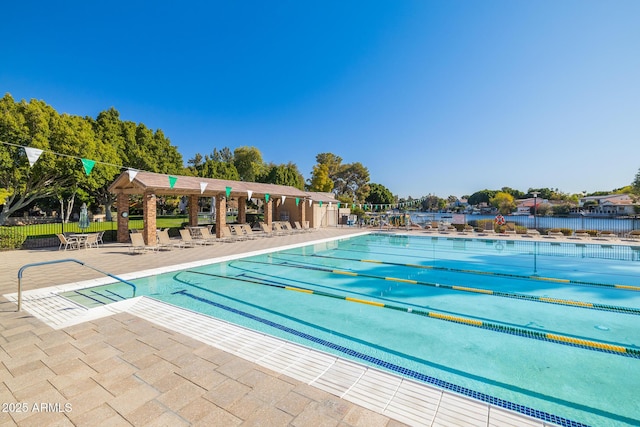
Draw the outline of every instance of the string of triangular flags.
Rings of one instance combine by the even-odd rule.
[[[127,167],[70,155],[59,153],[53,151],[24,146],[1,141],[0,143],[11,146],[24,149],[31,168],[37,162],[41,155],[45,152],[60,156],[78,159],[80,160],[86,175],[89,176],[96,164],[102,164],[115,167],[122,169],[126,169],[130,183],[140,170]],[[360,208],[366,211],[397,209],[420,205],[427,198],[426,196],[419,199],[413,199],[409,201],[392,204],[361,204],[351,203],[351,209]],[[178,181],[178,176],[168,175],[169,185],[172,190]],[[203,194],[208,184],[201,181],[200,186],[201,194]],[[228,199],[233,188],[227,186],[225,190],[226,196]],[[337,202],[338,210],[342,206],[346,208],[350,204],[342,202]],[[247,194],[248,200],[252,198],[253,190],[247,190]],[[270,195],[265,193],[264,198],[265,203],[269,203]],[[297,207],[300,202],[300,198],[296,197],[295,201]],[[284,204],[286,196],[281,196],[281,203]],[[313,199],[307,199],[311,207]],[[323,201],[318,201],[320,207],[323,207]],[[333,202],[328,202],[330,208]]]

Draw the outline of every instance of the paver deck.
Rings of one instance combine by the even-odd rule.
[[[18,313],[14,302],[0,296],[0,404],[0,426],[61,425],[106,425],[307,426],[385,426],[418,425],[541,426],[545,423],[347,361],[231,325],[212,326],[217,320],[203,316],[187,317],[176,308],[159,307],[158,303],[143,298],[101,317],[74,323],[62,315],[58,327],[52,327],[26,310]],[[361,232],[356,228],[334,228],[293,235],[136,255],[129,255],[127,245],[108,244],[101,248],[75,251],[31,250],[0,252],[0,295],[16,293],[18,268],[27,263],[74,258],[113,274],[121,275],[147,269],[229,256]],[[72,262],[25,270],[23,277],[23,291],[35,290],[73,282],[101,278],[99,273]],[[176,319],[188,319],[184,325],[176,328]]]

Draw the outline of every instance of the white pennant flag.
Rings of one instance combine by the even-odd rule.
[[[209,183],[204,182],[200,182],[201,195],[203,193],[206,188],[208,184]]]
[[[138,172],[137,170],[129,169],[128,168],[127,172],[129,176],[129,181],[132,182],[135,177],[136,176]]]
[[[281,195],[281,204],[284,204],[286,198],[287,197],[283,195],[282,197]]]
[[[312,199],[310,199],[308,200],[309,204],[309,207],[311,207],[313,202]]]
[[[332,205],[332,202],[329,202],[329,207],[333,206]]]
[[[248,199],[251,199],[253,192],[253,190],[247,190]]]
[[[27,156],[30,164],[31,168],[39,158],[43,151],[42,149],[33,148],[29,147],[24,147]]]

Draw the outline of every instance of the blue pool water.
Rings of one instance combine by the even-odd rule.
[[[569,420],[588,425],[609,426],[640,425],[640,404],[635,393],[640,381],[640,248],[563,243],[469,239],[371,234],[135,280],[138,296],[144,295],[355,360],[522,412],[532,409],[535,417],[571,426]],[[115,284],[64,295],[88,306],[107,297],[114,300],[132,294],[126,285]]]

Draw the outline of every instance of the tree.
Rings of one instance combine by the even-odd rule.
[[[498,209],[501,214],[506,215],[512,212],[516,207],[516,205],[514,201],[514,197],[510,194],[505,192],[498,192],[494,197],[490,199],[490,204]]]
[[[68,159],[53,155],[49,151],[45,151],[34,165],[30,166],[23,148],[1,144],[0,149],[0,189],[3,189],[6,196],[0,212],[0,226],[14,212],[31,204],[35,201],[56,195],[60,190],[72,183],[72,175],[68,173]],[[6,94],[0,101],[0,141],[16,145],[58,152],[61,147],[56,146],[59,140],[51,141],[51,128],[59,117],[53,108],[38,100],[15,102],[10,94]]]
[[[321,153],[316,156],[316,163],[322,165],[326,165],[329,177],[335,181],[337,175],[341,169],[342,165],[342,158],[332,153]]]
[[[634,194],[640,196],[640,169],[639,169],[635,176],[634,180],[631,185],[632,186],[632,190]]]
[[[369,170],[359,162],[356,162],[351,164],[343,165],[338,172],[334,181],[334,193],[338,196],[344,196],[351,201],[360,203],[364,201],[369,192]]]
[[[257,178],[263,173],[264,167],[261,153],[257,148],[244,146],[234,149],[234,164],[240,176],[240,180],[248,182],[255,182]]]
[[[497,192],[493,190],[486,189],[473,193],[468,199],[469,205],[478,205],[482,203],[489,204],[492,197],[494,197]]]
[[[212,178],[232,180],[240,180],[240,176],[233,162],[233,153],[226,147],[219,151],[214,147],[212,154],[203,156],[198,152],[193,158],[188,161],[189,165],[187,169],[191,175],[206,178]]]
[[[329,192],[333,190],[334,184],[332,180],[329,175],[329,169],[328,165],[324,164],[318,164],[313,167],[312,175],[308,187],[307,186],[308,191],[323,192]]]
[[[304,178],[295,164],[290,162],[286,164],[277,165],[273,164],[269,165],[266,175],[260,178],[259,182],[291,186],[303,190],[304,188]]]
[[[375,183],[370,183],[369,186],[370,190],[364,201],[369,204],[374,204],[376,205],[381,204],[385,205],[394,203],[395,199],[391,191],[383,185]]]

